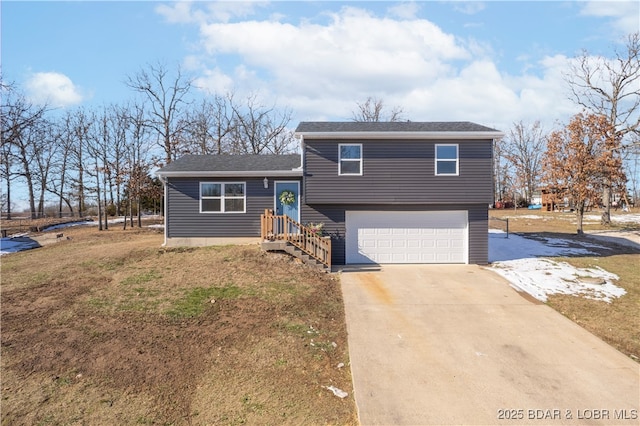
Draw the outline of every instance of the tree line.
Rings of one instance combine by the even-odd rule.
[[[139,97],[131,102],[94,109],[79,108],[59,111],[31,103],[16,86],[2,82],[0,172],[3,182],[2,209],[11,218],[11,187],[18,179],[27,187],[30,214],[33,218],[44,215],[47,199],[56,198],[56,214],[82,215],[94,208],[107,227],[106,215],[137,215],[139,222],[141,210],[161,205],[162,186],[151,172],[185,154],[283,154],[293,151],[297,145],[289,125],[292,115],[290,109],[263,105],[255,94],[238,101],[234,93],[214,94],[198,102],[193,101],[194,80],[159,63],[150,65],[127,77],[124,83]],[[616,50],[614,59],[591,55],[586,51],[572,60],[569,70],[564,76],[571,98],[582,111],[556,131],[548,132],[538,121],[514,123],[503,139],[494,141],[493,166],[495,200],[527,205],[541,187],[553,188],[558,197],[571,198],[578,216],[578,232],[582,231],[582,215],[589,205],[598,204],[602,209],[602,224],[609,224],[612,194],[626,193],[628,182],[637,197],[640,150],[640,41],[639,32],[626,36],[623,50]],[[352,121],[404,121],[404,110],[396,105],[389,111],[381,98],[370,97],[358,103]]]
[[[640,150],[640,41],[639,32],[626,36],[624,48],[616,51],[613,59],[592,55],[584,51],[572,61],[569,70],[564,76],[571,98],[582,111],[574,116],[558,130],[546,132],[538,121],[529,124],[522,121],[514,124],[503,139],[494,142],[494,179],[496,200],[505,200],[526,206],[531,203],[534,193],[541,188],[552,190],[557,197],[570,199],[577,216],[577,231],[582,234],[582,221],[585,210],[590,207],[601,207],[601,224],[610,225],[611,218],[610,214],[613,196],[624,196],[631,191],[636,198],[639,194]]]
[[[0,173],[3,182],[1,208],[9,219],[13,213],[12,188],[18,181],[26,188],[31,218],[43,217],[51,207],[50,199],[55,199],[56,216],[67,214],[83,217],[89,210],[100,217],[101,226],[108,227],[107,215],[137,216],[139,223],[142,210],[156,209],[161,205],[162,185],[152,174],[154,170],[186,154],[282,154],[292,151],[296,145],[292,131],[287,129],[292,115],[289,109],[263,105],[255,94],[238,101],[233,93],[215,94],[196,103],[191,95],[195,87],[192,79],[159,63],[150,65],[127,78],[125,84],[139,96],[133,101],[90,109],[80,107],[61,111],[32,103],[16,85],[2,82]]]

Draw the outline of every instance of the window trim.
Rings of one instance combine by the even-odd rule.
[[[434,153],[434,174],[437,176],[459,176],[459,158],[460,160],[459,144],[435,144]],[[452,146],[456,148],[456,159],[443,159],[445,158],[439,159],[438,156],[438,147],[450,147]],[[455,173],[438,173],[438,162],[455,162]]]
[[[246,213],[246,208],[247,186],[246,182],[234,181],[201,181],[199,184],[199,212],[205,214],[239,214]],[[234,196],[229,197],[225,196],[225,185],[242,184],[244,189],[242,197]],[[243,211],[225,211],[225,199],[243,199]],[[212,184],[221,185],[221,189],[220,196],[203,196],[203,184]],[[207,199],[219,199],[221,210],[219,211],[207,211],[203,210],[203,205],[202,201]]]
[[[338,176],[363,176],[363,147],[362,143],[338,143]],[[360,158],[356,159],[343,159],[341,156],[341,148],[344,146],[358,146],[360,150]],[[342,173],[342,161],[353,162],[359,162],[360,167],[358,173]]]

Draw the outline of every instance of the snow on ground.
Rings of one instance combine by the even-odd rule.
[[[633,223],[640,224],[640,213],[619,213],[611,212],[611,218],[612,222],[617,223]],[[589,214],[584,216],[584,220],[592,221],[598,223],[600,222],[601,218],[601,214]]]
[[[526,238],[516,234],[509,234],[508,239],[502,231],[490,230],[489,239],[489,259],[492,264],[491,269],[508,280],[517,289],[526,292],[537,299],[544,302],[549,294],[569,294],[602,301],[611,302],[613,298],[620,297],[626,293],[624,289],[613,284],[619,277],[598,267],[586,268],[577,268],[565,262],[561,262],[545,257],[554,257],[596,254],[589,248],[605,248],[595,243],[581,242],[581,248],[571,247],[568,240],[553,238],[544,238],[544,242]]]

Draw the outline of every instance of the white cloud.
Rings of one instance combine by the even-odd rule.
[[[389,91],[406,90],[418,80],[433,79],[450,68],[445,61],[467,58],[469,54],[451,35],[447,35],[429,21],[423,20],[398,21],[387,18],[377,18],[362,10],[353,8],[345,8],[340,13],[332,14],[330,24],[322,25],[304,22],[297,26],[286,23],[267,21],[246,21],[232,24],[214,23],[202,27],[203,42],[211,55],[228,54],[240,55],[247,66],[265,70],[275,78],[275,84],[281,89],[287,91],[291,89],[337,95],[346,91],[367,92],[372,85],[379,85],[382,80]]]
[[[234,80],[219,69],[215,68],[211,70],[205,70],[202,75],[194,80],[194,85],[201,90],[209,94],[222,94],[233,91],[234,84]]]
[[[444,31],[429,20],[411,17],[412,3],[408,3],[405,10],[395,9],[396,13],[381,17],[361,8],[345,7],[336,12],[322,12],[322,20],[306,19],[299,22],[286,21],[284,17],[223,23],[212,17],[199,23],[202,47],[205,53],[200,58],[190,56],[185,62],[202,72],[197,84],[207,90],[217,92],[234,90],[239,97],[249,92],[260,92],[265,99],[277,99],[281,106],[289,106],[295,113],[294,120],[349,120],[357,103],[372,95],[382,100],[388,107],[399,106],[405,111],[405,117],[415,121],[444,120],[468,120],[506,130],[515,122],[525,119],[542,121],[548,129],[558,120],[565,121],[576,109],[568,99],[562,73],[569,65],[566,57],[527,58],[527,69],[518,75],[510,75],[499,69],[493,47],[484,40],[458,38]]]
[[[223,1],[207,2],[204,9],[200,9],[194,6],[194,2],[190,1],[178,1],[170,5],[162,4],[156,7],[156,12],[162,16],[170,23],[203,23],[207,21],[224,22],[228,22],[237,17],[247,17],[254,13],[257,7],[264,6],[268,3],[261,0],[257,2],[247,1]],[[196,1],[195,6],[200,6],[203,4]]]
[[[84,99],[77,86],[75,86],[70,78],[63,74],[55,72],[39,72],[31,75],[25,84],[26,89],[29,97],[33,102],[41,104],[48,104],[54,107],[64,107],[79,104]]]
[[[581,12],[582,15],[601,17],[608,17],[612,19],[611,27],[616,35],[624,34],[628,34],[640,31],[640,4],[636,1],[601,1],[591,1],[585,2]]]
[[[388,12],[390,16],[394,16],[403,19],[411,19],[415,18],[421,7],[415,2],[408,2],[406,3],[401,3],[388,8]]]
[[[486,6],[484,2],[478,1],[456,1],[452,4],[454,4],[454,10],[455,10],[464,14],[471,15],[478,13],[483,10],[484,10]]]
[[[179,1],[169,5],[165,4],[161,4],[156,7],[156,13],[157,13],[165,18],[168,23],[186,23],[197,22],[199,12],[192,12],[192,2],[186,1]],[[205,16],[201,15],[199,16],[203,17]]]

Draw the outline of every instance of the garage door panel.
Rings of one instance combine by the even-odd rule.
[[[421,247],[424,249],[432,249],[436,247],[435,242],[434,240],[422,240],[421,243]]]
[[[346,211],[346,263],[466,263],[467,237],[467,211],[440,211],[436,212],[422,211],[399,212],[385,211]]]
[[[407,248],[415,249],[419,249],[420,247],[420,240],[418,239],[412,239],[407,241]]]

